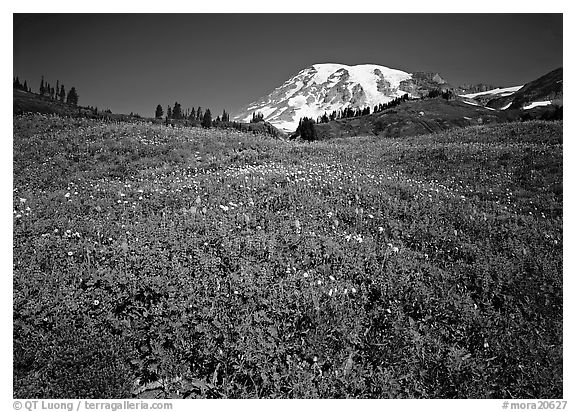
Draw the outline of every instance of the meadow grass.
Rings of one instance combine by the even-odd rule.
[[[530,122],[475,127],[404,139],[356,138],[309,143],[281,141],[232,131],[169,127],[144,123],[109,124],[93,120],[37,115],[14,116],[13,250],[14,398],[117,398],[139,396],[173,397],[280,398],[562,398],[562,123]]]

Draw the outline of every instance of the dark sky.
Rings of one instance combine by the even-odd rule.
[[[534,79],[562,65],[562,14],[198,14],[14,14],[14,73],[37,91],[42,75],[55,86],[56,80],[77,88],[81,105],[90,105],[120,113],[134,112],[151,117],[157,104],[173,105],[176,100],[185,108],[195,106],[209,107],[216,116],[224,109],[233,113],[242,106],[268,93],[302,69],[316,63],[377,64],[406,71],[437,71],[453,85],[482,82],[503,86],[519,85]]]

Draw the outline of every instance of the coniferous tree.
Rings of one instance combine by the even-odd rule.
[[[41,79],[40,88],[39,92],[40,90],[40,95],[44,95],[45,91],[44,78],[42,75]]]
[[[181,105],[177,102],[176,101],[172,110],[172,118],[175,119],[181,119],[182,117],[182,112]]]
[[[156,109],[155,114],[155,118],[158,119],[162,118],[164,113],[163,110],[162,106],[159,104]]]
[[[77,106],[78,102],[78,95],[74,86],[69,91],[67,96],[66,103],[70,104],[74,106]]]
[[[300,135],[301,139],[309,141],[316,140],[316,132],[314,124],[314,120],[310,118],[305,117],[300,119],[298,127],[296,131],[296,135]]]
[[[446,100],[450,100],[454,98],[454,93],[450,90],[446,90],[442,92],[442,98],[444,98]]]
[[[253,116],[250,122],[250,123],[254,123],[263,122],[264,120],[264,115],[260,112],[256,113],[255,111],[253,114]]]
[[[63,83],[60,87],[59,98],[60,102],[64,103],[66,95],[65,89]]]
[[[172,119],[172,117],[173,115],[171,106],[168,106],[167,111],[167,119]]]
[[[209,109],[206,109],[206,111],[204,114],[201,125],[205,128],[209,128],[212,126],[212,122],[211,113]]]
[[[203,115],[200,105],[197,109],[196,114],[196,118],[197,120],[202,121],[203,117]]]
[[[25,80],[23,87],[25,91],[28,91],[27,81]]]

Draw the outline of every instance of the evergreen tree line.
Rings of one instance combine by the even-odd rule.
[[[441,97],[446,100],[450,100],[454,98],[454,93],[450,90],[444,90],[444,91],[440,89],[435,89],[430,91],[426,97],[429,98],[434,98]]]
[[[31,92],[31,88],[27,85],[27,81],[25,79],[24,84],[21,84],[19,78],[17,77],[13,79],[13,88],[19,90],[25,91],[27,92]]]
[[[77,106],[79,97],[75,87],[71,87],[67,94],[66,92],[64,84],[60,84],[59,80],[56,81],[56,86],[54,87],[49,83],[44,80],[44,76],[42,75],[39,90],[39,94],[52,100],[69,104],[73,106]],[[18,77],[13,79],[13,89],[21,90],[32,93],[32,91],[25,80],[22,85]]]
[[[169,124],[171,120],[181,120],[186,121],[195,126],[200,126],[208,128],[230,122],[230,114],[225,110],[223,110],[222,115],[213,120],[210,109],[203,110],[199,105],[197,109],[191,108],[187,108],[184,112],[180,103],[175,102],[173,106],[168,105],[165,114],[162,105],[157,105],[155,112],[155,119],[161,119],[164,117],[167,124]]]
[[[389,102],[385,103],[382,103],[378,105],[374,106],[373,113],[376,113],[381,112],[385,110],[399,105],[404,102],[409,100],[409,98],[408,94],[404,94],[403,96],[395,98]]]
[[[264,116],[261,112],[255,113],[257,112],[254,112],[251,121],[250,119],[250,123],[256,123],[263,122],[264,120]]]
[[[325,112],[323,115],[317,118],[317,123],[327,123],[330,121],[346,118],[368,115],[370,114],[370,107],[354,109],[348,107],[342,110],[334,111],[329,115]],[[408,93],[394,99],[386,103],[382,103],[373,107],[372,113],[378,113],[397,106],[406,101],[410,100]],[[421,99],[441,97],[446,100],[450,100],[454,98],[454,93],[450,90],[433,89],[427,94],[429,95],[421,97]]]
[[[39,90],[39,95],[47,97],[52,100],[59,101],[73,106],[77,106],[79,97],[75,87],[71,87],[67,94],[66,92],[64,84],[60,84],[59,80],[56,81],[56,87],[54,87],[49,83],[44,80],[44,76],[42,76],[40,85]]]
[[[327,123],[330,121],[346,118],[361,116],[370,114],[370,107],[366,107],[361,109],[359,108],[355,109],[348,107],[341,110],[334,111],[328,115],[326,112],[321,116],[317,118],[316,123]]]
[[[155,110],[155,117],[157,121],[163,119],[166,125],[171,125],[178,124],[186,126],[191,126],[209,128],[234,129],[245,133],[262,134],[270,135],[276,137],[280,135],[279,131],[269,124],[264,122],[264,117],[261,112],[253,113],[250,123],[239,122],[230,120],[230,114],[224,109],[222,114],[213,119],[210,109],[203,110],[202,107],[187,109],[183,111],[180,103],[176,102],[173,106],[166,106],[166,113],[160,103]]]

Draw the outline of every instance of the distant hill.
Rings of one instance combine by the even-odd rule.
[[[321,139],[367,135],[376,135],[386,137],[395,137],[412,136],[427,133],[448,130],[453,128],[474,125],[506,122],[518,118],[518,111],[498,111],[477,105],[470,104],[460,100],[446,100],[441,98],[408,101],[397,106],[380,112],[364,116],[342,119],[315,125],[317,137]]]

